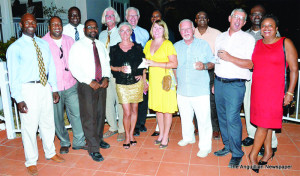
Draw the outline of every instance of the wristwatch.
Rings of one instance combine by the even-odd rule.
[[[208,67],[206,63],[204,63],[204,70],[208,70]]]

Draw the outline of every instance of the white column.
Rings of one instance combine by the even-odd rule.
[[[2,21],[2,26],[3,38],[3,42],[7,42],[12,36],[14,36],[13,20],[12,15],[12,11],[11,0],[0,0],[1,11]]]

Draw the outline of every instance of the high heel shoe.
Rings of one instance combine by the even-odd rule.
[[[134,146],[137,144],[137,141],[130,141],[130,143],[133,147]]]
[[[267,164],[270,159],[273,160],[273,158],[275,154],[275,152],[273,152],[271,157],[266,161],[261,161],[261,159],[258,163],[258,165],[264,166],[262,165],[267,165]]]
[[[259,173],[259,169],[256,169],[252,168],[253,171],[257,173]],[[253,167],[253,166],[252,165],[252,167]]]
[[[257,173],[259,173],[259,165],[251,165],[251,170],[252,170]],[[251,163],[252,163],[250,159],[250,153],[249,156],[248,156]]]
[[[162,141],[163,140],[155,140],[154,143],[156,145],[160,145]]]
[[[165,144],[160,144],[159,148],[162,149],[166,149],[168,147],[169,139],[168,140],[167,144],[163,145]]]

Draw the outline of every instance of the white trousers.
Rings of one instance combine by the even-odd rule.
[[[250,123],[250,107],[251,101],[250,103],[251,92],[252,78],[250,81],[246,81],[246,84],[245,82],[246,89],[243,103],[244,105],[244,109],[246,125],[247,132],[249,137],[253,139],[257,128]],[[273,129],[272,138],[272,148],[276,148],[278,143],[276,135],[274,130]],[[251,75],[252,77],[252,72]]]
[[[43,146],[46,158],[52,158],[56,154],[55,149],[54,143],[55,131],[54,119],[53,108],[53,100],[51,88],[48,83],[45,87],[41,84],[28,83],[22,85],[22,95],[25,102],[28,108],[28,113],[20,113],[21,123],[21,130],[25,156],[26,161],[24,166],[28,167],[32,165],[36,165],[38,159],[37,136],[36,134],[38,129],[39,128]]]
[[[210,96],[208,95],[193,97],[188,97],[177,94],[177,100],[181,119],[182,131],[182,136],[184,141],[190,141],[195,140],[194,129],[193,120],[194,114],[195,112],[198,124],[199,142],[198,147],[199,145],[200,150],[208,151],[211,150],[212,144],[212,129],[210,107]]]

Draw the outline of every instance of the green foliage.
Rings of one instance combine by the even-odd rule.
[[[0,42],[0,58],[4,61],[6,61],[6,52],[9,46],[15,41],[16,41],[16,38],[12,37],[8,42],[7,40],[7,43]]]
[[[53,16],[59,16],[57,15],[65,13],[67,12],[63,7],[59,8],[55,7],[57,6],[52,3],[54,2],[51,2],[51,6],[49,7],[43,6],[43,13],[47,19],[48,18],[49,18]]]

